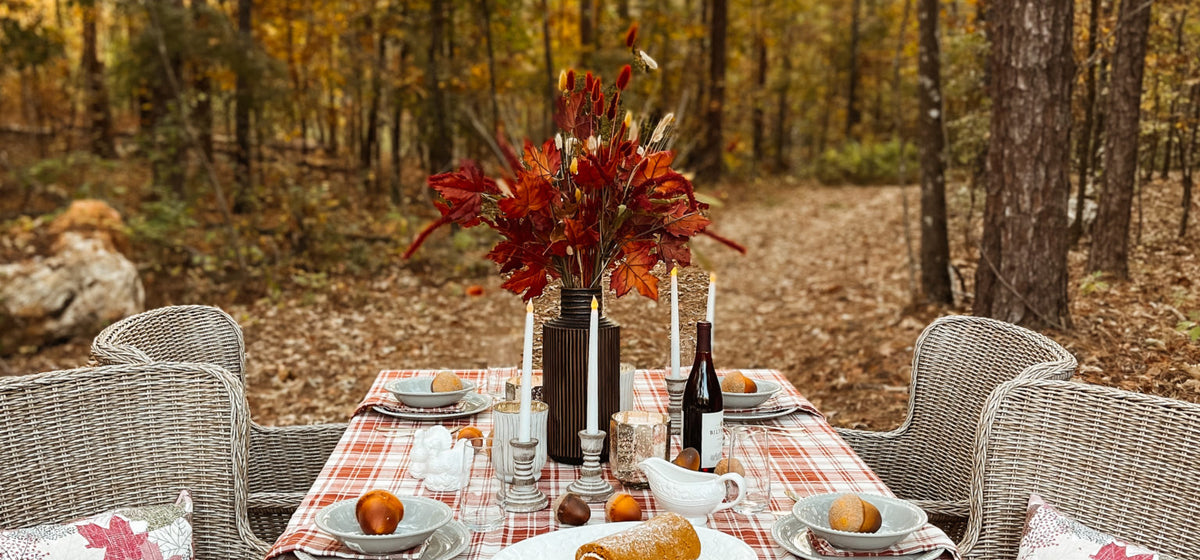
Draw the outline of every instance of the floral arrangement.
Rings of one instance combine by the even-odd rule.
[[[589,71],[580,81],[573,70],[561,71],[555,120],[560,132],[539,147],[526,140],[520,156],[501,138],[501,144],[509,169],[499,178],[486,177],[478,161],[465,160],[457,171],[429,176],[428,183],[442,198],[435,203],[442,216],[421,231],[405,254],[408,259],[434,229],[453,222],[467,228],[485,224],[503,236],[486,257],[500,265],[500,273],[510,275],[501,286],[529,300],[540,295],[551,279],[561,279],[566,288],[600,288],[604,273],[611,272],[610,287],[618,298],[632,290],[657,300],[658,280],[651,271],[661,261],[668,267],[691,265],[690,238],[703,233],[744,253],[742,247],[707,230],[711,223],[704,213],[709,206],[697,200],[691,181],[671,167],[675,154],[666,148],[675,117],[667,113],[645,139],[631,112],[621,112],[621,96],[631,81],[634,67],[625,64],[610,87]],[[636,47],[637,25],[633,25],[624,38],[640,70],[655,70],[655,61]]]

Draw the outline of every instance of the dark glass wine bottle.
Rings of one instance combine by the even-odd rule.
[[[711,323],[702,321],[697,323],[696,355],[685,388],[682,404],[682,430],[683,446],[695,448],[699,452],[701,471],[712,472],[721,458],[723,447],[723,409],[722,394],[711,353]]]

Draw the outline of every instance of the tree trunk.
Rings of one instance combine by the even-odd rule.
[[[1093,151],[1090,144],[1093,136],[1092,131],[1094,125],[1096,109],[1096,61],[1092,59],[1097,55],[1099,13],[1101,0],[1090,0],[1090,4],[1087,49],[1087,71],[1085,79],[1084,121],[1077,139],[1077,194],[1074,220],[1071,224],[1069,231],[1070,244],[1074,245],[1080,238],[1083,232],[1084,210],[1086,194],[1089,181],[1089,171],[1091,164],[1091,155]]]
[[[1128,250],[1131,206],[1136,175],[1141,93],[1146,48],[1150,19],[1150,4],[1127,0],[1121,4],[1109,96],[1108,127],[1105,134],[1104,180],[1087,268],[1089,272],[1103,271],[1113,274],[1118,281],[1128,279]]]
[[[254,98],[252,79],[247,69],[239,67],[236,77],[235,92],[236,102],[235,125],[235,139],[236,143],[234,176],[237,189],[233,208],[235,213],[244,213],[251,210],[252,202],[252,152],[250,123]],[[238,0],[237,7],[239,36],[244,50],[249,51],[253,43],[251,23],[253,0]]]
[[[104,72],[103,63],[99,60],[97,52],[97,29],[98,9],[94,1],[81,3],[83,26],[81,69],[87,89],[86,98],[88,121],[89,148],[93,154],[103,158],[117,158],[112,123],[111,112],[104,80]]]
[[[379,31],[373,38],[376,42],[376,54],[370,88],[371,99],[369,109],[365,118],[366,136],[362,144],[360,152],[360,167],[363,173],[364,186],[369,193],[378,194],[378,189],[380,178],[378,173],[370,173],[376,162],[377,147],[379,143],[379,111],[382,94],[382,78],[386,56],[386,41],[384,25],[379,25]],[[367,35],[371,35],[375,26],[373,14],[366,19],[367,29]]]
[[[792,62],[788,44],[780,49],[782,53],[781,72],[783,83],[779,84],[776,94],[776,117],[774,123],[774,167],[773,171],[781,173],[789,169],[790,128],[789,123],[789,100],[788,96],[791,86]]]
[[[921,289],[929,303],[952,304],[953,300],[949,274],[949,254],[945,192],[945,139],[943,123],[943,102],[940,87],[940,53],[938,24],[939,0],[919,0],[917,12],[920,36],[919,60],[920,106],[921,198]]]
[[[852,0],[850,47],[848,60],[849,72],[847,98],[847,116],[845,126],[845,139],[850,140],[856,138],[853,131],[854,126],[860,122],[861,115],[857,100],[860,77],[860,73],[858,61],[859,53],[861,0]]]
[[[197,142],[205,157],[211,160],[213,153],[213,131],[212,84],[207,72],[208,68],[207,61],[200,59],[191,61],[194,74],[193,83],[196,99],[195,105],[192,110],[192,122],[196,130]],[[192,0],[193,25],[200,29],[209,27],[208,16],[208,0]]]
[[[492,43],[490,10],[488,4],[490,0],[480,0],[479,4],[481,9],[483,27],[486,49],[489,73],[489,88],[492,123],[492,129],[493,137],[499,131],[500,123],[498,108],[495,61],[494,48]]]
[[[765,105],[769,102],[767,84],[768,57],[765,31],[762,24],[762,12],[770,10],[769,1],[759,8],[759,12],[756,16],[756,26],[753,46],[755,62],[754,77],[755,89],[751,119],[752,137],[752,158],[756,173],[766,154],[765,129]]]
[[[993,103],[988,151],[988,182],[981,256],[976,275],[975,315],[988,316],[1033,328],[1069,326],[1066,219],[1069,190],[1071,88],[1074,75],[1072,45],[1073,2],[1069,0],[997,0],[988,8],[991,70],[990,93]]]
[[[438,53],[444,40],[443,34],[445,23],[445,0],[432,0],[430,6],[431,12],[430,47],[426,71],[428,82],[425,87],[429,92],[430,109],[432,120],[427,128],[430,132],[427,138],[429,154],[429,173],[440,173],[450,168],[452,161],[452,149],[447,119],[447,110],[444,90],[440,82]]]
[[[545,107],[543,113],[543,119],[544,137],[550,138],[554,133],[554,123],[553,116],[556,104],[556,82],[553,62],[551,30],[549,20],[549,9],[546,0],[541,0],[542,28],[544,59],[546,74],[546,90]]]
[[[724,106],[726,60],[727,19],[728,0],[711,0],[710,41],[709,50],[710,56],[708,77],[709,93],[702,117],[706,127],[703,140],[697,154],[696,174],[702,181],[715,182],[721,179],[723,170],[722,153],[723,149],[722,130],[722,118]]]
[[[579,0],[579,30],[580,52],[579,64],[581,69],[590,70],[592,65],[592,58],[595,40],[595,35],[593,25],[593,0]]]
[[[1190,104],[1193,109],[1190,138],[1185,148],[1184,143],[1180,141],[1180,160],[1182,171],[1182,183],[1183,189],[1182,204],[1182,213],[1180,222],[1179,235],[1181,239],[1186,237],[1194,188],[1193,173],[1194,156],[1196,155],[1197,141],[1197,132],[1200,128],[1200,84],[1191,86]]]

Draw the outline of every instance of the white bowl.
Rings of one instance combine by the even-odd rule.
[[[395,398],[406,405],[418,408],[434,408],[451,405],[462,399],[467,393],[475,391],[477,385],[470,381],[462,380],[463,388],[455,391],[433,392],[431,387],[434,376],[419,376],[395,380],[385,385],[385,389],[392,393]]]
[[[781,385],[773,381],[754,379],[757,387],[757,391],[753,393],[742,393],[722,392],[723,407],[730,409],[745,409],[757,407],[763,403],[781,389]],[[723,381],[723,377],[718,379]]]
[[[859,533],[835,530],[829,527],[828,515],[831,503],[840,497],[849,493],[830,493],[810,496],[795,503],[792,510],[794,516],[816,534],[838,549],[852,551],[874,551],[884,549],[891,546],[926,524],[928,516],[922,509],[911,503],[904,500],[879,495],[857,493],[859,497],[875,506],[880,512],[882,524],[879,530],[873,533]]]
[[[322,508],[316,515],[316,523],[319,529],[333,536],[348,548],[363,554],[387,554],[408,550],[425,542],[436,530],[450,521],[453,516],[451,508],[438,500],[415,496],[399,496],[405,515],[393,533],[384,535],[367,535],[362,532],[355,515],[357,499],[343,500]]]

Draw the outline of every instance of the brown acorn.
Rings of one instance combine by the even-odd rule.
[[[567,492],[557,497],[551,506],[557,521],[563,524],[576,526],[586,524],[589,520],[591,515],[591,511],[587,503],[577,495],[571,492]]]
[[[690,470],[697,471],[700,469],[700,457],[698,451],[693,448],[689,447],[683,449],[672,461],[674,464]]]

